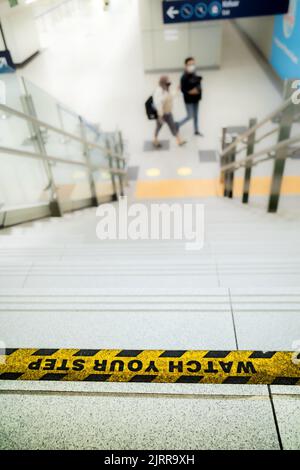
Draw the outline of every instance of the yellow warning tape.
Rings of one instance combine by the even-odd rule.
[[[296,352],[227,351],[178,351],[156,350],[90,350],[68,349],[6,349],[0,356],[0,380],[38,380],[59,381],[132,382],[177,383],[230,384],[255,384],[300,385],[300,354]]]

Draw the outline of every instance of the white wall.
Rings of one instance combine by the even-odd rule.
[[[4,43],[1,32],[0,34],[0,51],[1,51],[5,50],[5,46]]]
[[[14,63],[19,64],[23,62],[39,50],[39,39],[35,21],[33,15],[32,8],[30,5],[26,6],[23,0],[20,0],[19,5],[12,8],[7,8],[8,2],[0,1],[0,13],[1,21],[5,36],[6,42]]]
[[[267,60],[269,60],[272,46],[272,42],[274,26],[274,16],[270,17],[264,17],[258,18],[242,19],[236,20],[236,22],[255,44],[259,49]]]
[[[222,33],[222,22],[197,22],[168,25],[163,25],[162,8],[162,0],[139,0],[140,18],[140,25],[142,37],[144,60],[144,67],[146,71],[165,70],[173,70],[182,68],[184,59],[188,56],[194,56],[201,68],[220,67],[221,55]]]

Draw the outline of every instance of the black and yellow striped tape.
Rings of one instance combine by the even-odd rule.
[[[0,353],[0,380],[77,381],[108,382],[196,383],[211,384],[261,384],[284,385],[300,385],[300,353],[290,352],[232,351],[178,351],[156,350],[90,350],[68,349],[6,349]]]

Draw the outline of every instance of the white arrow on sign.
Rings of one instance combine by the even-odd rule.
[[[178,9],[177,11],[174,6],[170,6],[168,10],[167,9],[167,14],[172,20],[175,19],[176,15],[178,15],[180,13]]]

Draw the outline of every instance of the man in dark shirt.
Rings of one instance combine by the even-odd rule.
[[[187,112],[187,116],[183,120],[178,123],[179,127],[183,125],[191,119],[193,119],[194,125],[194,129],[195,135],[199,136],[203,136],[203,134],[199,132],[198,121],[199,103],[202,98],[202,88],[201,84],[202,78],[196,74],[196,67],[195,58],[190,57],[185,60],[185,71],[181,78],[181,91],[182,91]]]

